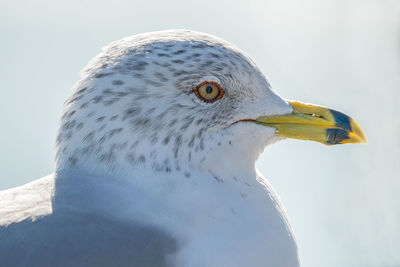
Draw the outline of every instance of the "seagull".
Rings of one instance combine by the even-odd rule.
[[[188,30],[169,30],[135,35],[109,44],[82,71],[70,97],[65,101],[56,142],[56,167],[54,173],[27,184],[0,192],[0,266],[172,266],[193,267],[215,266],[288,267],[299,266],[298,252],[295,238],[283,205],[267,179],[255,167],[255,162],[266,146],[284,138],[316,141],[328,145],[366,142],[365,134],[355,120],[340,112],[325,107],[283,99],[276,93],[255,63],[241,50],[222,39],[206,34]]]

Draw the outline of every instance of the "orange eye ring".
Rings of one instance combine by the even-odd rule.
[[[205,81],[199,84],[198,84],[194,90],[194,92],[199,99],[203,101],[208,103],[212,103],[223,97],[224,93],[224,91],[220,85],[216,82],[210,81]]]

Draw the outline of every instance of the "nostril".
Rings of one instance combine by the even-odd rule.
[[[311,113],[313,114],[307,114],[313,117],[315,117],[319,118],[324,119],[324,116],[323,116],[319,114]]]

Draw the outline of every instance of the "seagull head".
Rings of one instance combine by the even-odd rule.
[[[316,141],[327,145],[364,142],[365,138],[361,128],[354,120],[340,112],[324,107],[283,99],[273,91],[268,81],[252,60],[242,51],[226,41],[206,34],[185,30],[174,30],[135,35],[110,44],[81,71],[81,77],[74,87],[72,96],[66,100],[57,141],[57,170],[73,168],[92,173],[128,172],[133,169],[151,169],[155,171],[172,172],[194,169],[208,172],[214,168],[254,169],[254,163],[266,145],[283,138],[292,138]]]

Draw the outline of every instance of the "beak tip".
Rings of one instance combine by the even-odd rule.
[[[349,138],[353,141],[350,143],[367,143],[367,139],[365,133],[359,124],[353,119],[351,119],[351,126],[352,130],[349,134],[351,138]]]

